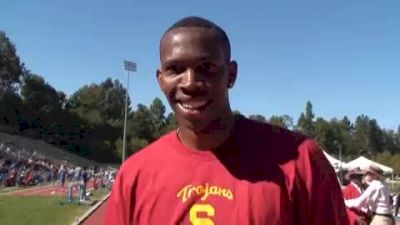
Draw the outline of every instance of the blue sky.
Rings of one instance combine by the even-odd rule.
[[[130,95],[135,105],[139,103],[148,104],[156,97],[161,97],[166,104],[154,75],[159,64],[158,49],[159,39],[165,29],[178,19],[190,15],[202,16],[215,22],[224,28],[231,40],[233,58],[239,62],[239,78],[231,93],[232,107],[246,114],[261,114],[265,116],[288,114],[296,120],[305,107],[307,99],[313,103],[315,114],[326,118],[349,116],[353,122],[357,115],[364,114],[376,119],[380,125],[386,128],[396,129],[400,121],[400,0],[360,0],[270,1],[264,0],[230,1],[178,1],[130,0],[106,1],[102,0],[68,1],[41,0],[29,1],[3,0],[0,7],[0,30],[4,30],[17,47],[18,53],[28,69],[43,76],[55,89],[71,94],[84,85],[104,81],[108,76],[125,82],[122,60],[126,59],[138,62],[138,72],[131,76]]]

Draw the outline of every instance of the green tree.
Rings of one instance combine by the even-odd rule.
[[[153,133],[153,137],[151,138],[155,139],[159,138],[164,132],[165,126],[166,126],[165,115],[166,108],[162,102],[160,98],[155,98],[149,108],[149,109],[151,116],[152,124],[151,122]]]
[[[148,145],[149,144],[147,140],[142,139],[135,137],[131,137],[127,142],[127,157],[137,152]],[[118,155],[122,155],[123,140],[120,138],[115,142],[115,146],[117,150]]]
[[[288,115],[278,116],[274,115],[270,117],[268,121],[272,124],[277,125],[284,128],[292,128],[293,126],[293,119]]]
[[[164,129],[164,133],[166,133],[170,131],[178,128],[178,125],[175,114],[171,112],[172,113],[169,113],[166,119],[166,125]]]
[[[258,114],[254,115],[250,115],[249,118],[250,119],[261,122],[265,123],[267,122],[266,118],[262,115]]]
[[[93,84],[89,86],[87,84],[81,88],[71,96],[68,103],[68,107],[71,112],[76,113],[79,117],[93,125],[100,125],[105,123],[101,112],[99,103],[104,99],[102,98],[103,92],[102,88],[99,85]]]
[[[373,119],[369,121],[368,130],[368,137],[367,135],[369,148],[375,155],[375,153],[382,152],[383,150],[382,146],[384,145],[384,139],[382,130],[375,119]]]
[[[0,93],[0,124],[7,125],[16,130],[21,120],[23,120],[22,115],[23,106],[22,101],[19,95],[11,91],[7,90]]]
[[[389,152],[386,151],[379,153],[371,159],[377,162],[390,167],[393,168],[394,173],[396,174],[400,174],[400,154],[392,154]]]
[[[397,133],[393,136],[395,136],[394,139],[395,144],[399,149],[400,147],[400,126],[399,124],[397,131]],[[398,151],[399,155],[400,153],[400,148]]]
[[[72,95],[66,104],[65,108],[74,115],[76,115],[87,124],[84,141],[88,147],[94,146],[92,142],[96,142],[96,149],[102,152],[114,150],[114,152],[108,156],[119,155],[117,146],[115,144],[117,143],[117,139],[122,137],[125,102],[125,97],[126,91],[118,80],[113,80],[109,78],[99,84],[85,85]],[[128,106],[130,102],[128,97]],[[110,149],[106,146],[111,146],[111,149]],[[127,135],[130,135],[129,130]],[[130,109],[128,108],[128,114]]]
[[[298,121],[297,127],[303,132],[311,137],[314,137],[314,133],[313,120],[315,116],[314,112],[313,114],[313,109],[312,105],[310,101],[307,101],[306,105],[306,109],[305,113],[301,113],[301,114]]]
[[[343,147],[343,154],[348,156],[348,159],[352,158],[350,157],[355,157],[359,155],[359,150],[354,150],[356,149],[352,148],[351,149],[352,135],[354,131],[354,127],[350,120],[345,115],[344,118],[336,123],[336,126],[338,130],[341,134],[341,143]]]
[[[131,138],[128,145],[129,145],[128,154],[129,155],[130,155],[137,152],[147,146],[149,143],[148,141],[144,139],[137,138],[133,137],[135,138]]]
[[[40,111],[46,115],[62,110],[63,105],[65,101],[65,95],[61,92],[57,92],[50,84],[46,83],[42,76],[33,74],[29,74],[24,77],[23,86],[22,84],[21,94],[24,104],[28,106],[30,110]]]
[[[99,85],[97,84],[85,85],[72,95],[67,105],[70,110],[75,113],[88,122],[93,125],[101,125],[108,124],[114,127],[122,127],[123,117],[124,119],[125,99],[126,89],[122,87],[121,83],[117,80],[114,81],[109,78]],[[128,99],[128,108],[131,103],[128,97]],[[130,109],[128,109],[128,113]]]
[[[21,124],[27,124],[26,128],[30,128],[36,131],[36,134],[40,137],[46,140],[50,138],[53,142],[55,137],[51,137],[59,130],[60,125],[60,121],[57,120],[62,112],[65,99],[65,94],[57,91],[40,76],[33,74],[26,74],[24,77],[21,89],[21,95],[24,107],[21,113],[24,119],[19,121],[21,130]]]
[[[118,80],[113,81],[110,77],[108,79],[100,84],[101,89],[102,88],[104,96],[100,96],[100,110],[104,118],[108,121],[117,121],[121,122],[124,117],[125,102],[126,90]],[[128,96],[128,107],[130,106],[130,100]],[[128,108],[129,112],[130,108]]]
[[[367,156],[371,156],[383,151],[384,149],[383,147],[385,143],[385,135],[375,119],[371,119],[365,115],[361,115],[356,118],[355,127],[353,135],[353,146],[361,150],[361,154],[366,154]]]
[[[4,93],[6,91],[15,91],[18,84],[19,84],[24,73],[24,65],[20,61],[19,57],[16,52],[16,49],[13,43],[9,39],[3,31],[0,31],[0,93]]]
[[[329,153],[333,153],[334,151],[332,148],[331,149],[333,140],[335,140],[335,135],[334,137],[333,131],[328,121],[327,121],[321,117],[318,117],[315,122],[315,134],[316,134],[315,138],[319,143],[323,149],[327,150]]]
[[[393,154],[399,153],[400,155],[400,144],[399,146],[396,142],[396,134],[393,130],[389,130],[383,129],[382,132],[382,144],[383,144],[381,148],[384,152],[385,151],[389,152]]]
[[[16,52],[16,48],[3,31],[0,31],[0,124],[6,125],[10,128],[17,132],[19,121],[23,119],[21,114],[23,109],[22,103],[17,91],[19,87],[20,83],[25,71],[23,63],[21,63],[19,57]]]
[[[232,111],[234,115],[242,115],[242,113],[238,110],[234,110]]]
[[[360,154],[365,155],[370,157],[372,155],[372,151],[369,147],[368,135],[369,125],[369,117],[364,115],[361,115],[356,118],[354,132],[352,136],[352,141],[351,148],[355,150],[352,151],[359,151]]]
[[[346,131],[350,133],[353,132],[354,127],[350,120],[349,120],[347,116],[344,116],[342,120],[341,119],[341,123],[343,127]]]
[[[137,110],[131,113],[128,127],[129,129],[129,134],[131,138],[135,137],[136,138],[143,139],[150,143],[154,140],[154,135],[153,131],[154,131],[152,124],[153,120],[152,119],[152,115],[149,109],[146,105],[140,104],[138,104],[137,109]]]

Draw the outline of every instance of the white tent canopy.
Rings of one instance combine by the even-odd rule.
[[[348,167],[347,163],[346,163],[342,161],[342,162],[339,160],[330,155],[325,151],[323,151],[323,152],[325,156],[328,160],[332,166],[335,170],[336,172],[340,170],[340,166],[343,169],[347,169]],[[340,164],[341,162],[341,166]]]
[[[358,167],[363,170],[367,169],[370,165],[374,165],[378,167],[384,171],[384,173],[393,173],[393,169],[389,167],[370,160],[363,156],[361,156],[347,163],[347,165],[349,168],[353,168]]]

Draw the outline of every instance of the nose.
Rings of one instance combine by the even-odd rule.
[[[199,88],[200,85],[201,87],[202,81],[200,78],[200,74],[195,71],[194,69],[190,68],[188,68],[185,72],[182,77],[181,84],[180,86],[183,88],[190,90],[194,90]]]

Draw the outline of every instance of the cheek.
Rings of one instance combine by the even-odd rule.
[[[176,80],[164,77],[161,77],[159,83],[160,81],[160,87],[162,91],[166,96],[169,99],[175,95],[176,89],[177,83],[176,85]]]
[[[223,79],[213,82],[212,87],[210,89],[212,90],[213,94],[217,96],[222,99],[222,98],[226,98],[225,97],[228,92],[228,82],[226,80],[222,80]]]

